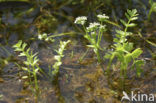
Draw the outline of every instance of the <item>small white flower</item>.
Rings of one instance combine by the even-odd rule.
[[[84,25],[85,21],[86,23],[87,17],[85,16],[80,16],[82,17],[77,17],[74,23],[77,24],[79,24]]]
[[[91,34],[95,34],[97,32],[92,31],[94,32],[91,32]]]
[[[109,16],[104,15],[106,14],[99,15],[101,14],[97,15],[97,16],[99,20],[99,21],[103,21],[110,18],[109,17]]]
[[[93,32],[89,33],[93,36],[91,37],[96,37],[97,33],[95,32]]]
[[[100,24],[95,22],[94,23],[90,23],[89,26],[88,28],[87,26],[87,31],[90,32],[96,29],[97,29],[97,28]]]
[[[44,39],[42,37],[42,35],[38,35],[38,39],[40,40]]]
[[[102,30],[106,30],[106,25],[100,25],[100,29]]]

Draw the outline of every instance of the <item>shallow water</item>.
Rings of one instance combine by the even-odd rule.
[[[97,62],[96,56],[90,48],[87,53],[87,54],[81,62],[80,57],[89,49],[85,46],[88,44],[87,40],[83,38],[83,32],[78,25],[73,24],[74,20],[77,16],[85,15],[89,17],[89,21],[94,21],[97,14],[101,13],[105,13],[110,16],[111,20],[118,22],[120,18],[124,18],[124,12],[128,9],[136,8],[139,14],[138,27],[131,30],[137,33],[140,27],[142,28],[141,32],[144,38],[144,39],[136,35],[132,36],[128,40],[134,43],[136,47],[140,47],[144,51],[140,58],[146,58],[146,63],[143,68],[144,72],[142,73],[141,78],[137,78],[135,74],[134,70],[129,70],[127,78],[125,82],[125,91],[129,93],[131,91],[140,91],[143,93],[152,93],[156,95],[156,60],[155,56],[156,52],[156,48],[150,44],[145,41],[145,39],[149,40],[152,42],[156,43],[156,31],[155,13],[152,14],[152,18],[150,22],[147,22],[147,13],[149,9],[149,6],[146,0],[137,0],[127,1],[121,0],[120,2],[116,0],[98,1],[91,1],[87,0],[82,3],[78,1],[71,1],[65,2],[54,0],[51,4],[49,0],[45,1],[41,0],[39,3],[34,1],[32,2],[34,5],[33,9],[21,12],[12,11],[8,11],[2,14],[1,18],[0,31],[0,92],[0,103],[70,103],[120,103],[122,95],[122,88],[120,85],[119,67],[116,67],[112,73],[109,77],[103,73],[103,69],[106,70],[107,62],[104,62],[102,68]],[[49,70],[48,66],[53,65],[55,61],[53,56],[57,54],[53,49],[57,49],[59,44],[59,40],[66,40],[70,39],[72,41],[65,52],[65,56],[62,61],[63,63],[60,68],[60,72],[59,77],[55,81],[51,82],[45,75],[39,74],[38,77],[40,92],[36,102],[35,95],[32,91],[31,86],[27,84],[28,80],[26,79],[22,79],[22,76],[27,74],[21,68],[16,65],[16,62],[22,66],[24,58],[17,57],[17,53],[13,52],[12,45],[16,43],[20,39],[27,43],[30,47],[33,52],[38,52],[38,54],[40,61],[39,63],[41,68],[48,74]],[[71,32],[75,32],[71,35],[67,35],[55,38],[55,43],[48,43],[41,41],[37,39],[37,34],[46,32],[50,35],[58,34],[65,32]],[[109,48],[112,43],[112,39],[114,36],[116,27],[112,27],[109,24],[107,33],[102,37],[104,37],[101,44],[104,47]],[[101,56],[105,55],[103,53]],[[38,11],[40,7],[40,11]]]

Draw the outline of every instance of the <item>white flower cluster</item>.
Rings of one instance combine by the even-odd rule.
[[[87,26],[87,31],[89,32],[93,31],[98,28],[98,27],[100,24],[96,22],[92,23],[90,23],[88,28]]]
[[[99,29],[100,28],[102,30],[106,30],[106,25],[100,25]]]
[[[103,20],[109,19],[109,16],[104,15],[106,14],[99,15],[101,14],[97,15],[97,16],[100,21],[105,21]]]
[[[43,34],[39,34],[38,37],[39,40],[44,40],[42,39],[47,38],[47,34],[45,33]]]
[[[79,24],[84,25],[87,19],[87,17],[85,16],[80,16],[82,17],[77,17],[74,23],[77,24]]]
[[[44,34],[39,34],[38,37],[39,40],[43,40],[47,42],[49,41],[53,41],[53,39],[49,37],[48,36],[45,32]]]

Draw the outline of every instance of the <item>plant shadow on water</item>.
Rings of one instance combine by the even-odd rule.
[[[108,62],[103,63],[102,67],[97,62],[96,56],[93,50],[85,46],[90,43],[83,37],[84,32],[78,26],[73,23],[75,18],[82,15],[88,15],[90,21],[95,21],[95,15],[103,13],[107,13],[110,17],[117,25],[120,18],[124,19],[124,13],[127,9],[136,8],[139,12],[139,20],[137,21],[138,27],[129,30],[131,31],[135,31],[134,35],[127,38],[129,42],[133,42],[135,48],[139,47],[144,51],[140,58],[145,58],[146,64],[142,69],[144,70],[140,78],[136,78],[134,70],[128,69],[129,72],[125,81],[125,90],[128,94],[132,91],[138,91],[149,94],[152,93],[156,94],[156,65],[155,67],[156,59],[156,50],[154,45],[156,44],[156,34],[155,30],[156,28],[155,15],[150,14],[151,16],[150,21],[148,21],[145,13],[149,9],[146,0],[127,1],[121,0],[120,2],[115,0],[108,0],[104,1],[100,0],[87,1],[79,1],[69,0],[61,2],[56,0],[48,0],[37,2],[38,0],[33,1],[31,0],[27,0],[32,2],[33,6],[29,3],[23,4],[23,12],[18,11],[16,7],[14,11],[10,11],[10,7],[15,7],[16,4],[9,3],[9,8],[5,8],[0,7],[0,11],[3,10],[0,20],[0,103],[35,103],[35,96],[31,86],[30,86],[27,78],[23,79],[22,77],[28,74],[20,68],[26,65],[22,62],[26,59],[15,56],[15,52],[13,52],[12,45],[18,42],[19,39],[27,43],[30,48],[33,52],[38,52],[39,62],[40,67],[48,76],[49,70],[48,66],[52,65],[56,62],[54,58],[57,52],[53,50],[58,48],[59,40],[66,40],[70,39],[72,42],[68,45],[66,50],[62,59],[62,64],[60,68],[59,74],[56,75],[52,82],[49,78],[41,73],[37,74],[39,90],[40,91],[36,103],[120,103],[122,96],[122,88],[120,85],[120,75],[119,67],[112,64],[112,68],[110,78],[109,78],[103,73],[102,69],[106,70]],[[114,32],[117,27],[108,25],[107,30],[101,41],[102,47],[106,47],[106,50],[109,49],[113,42]],[[64,32],[71,32],[71,34],[64,35],[56,38],[54,43],[47,42],[37,39],[38,34],[46,33],[49,35],[54,35]],[[101,54],[102,59],[104,54]]]

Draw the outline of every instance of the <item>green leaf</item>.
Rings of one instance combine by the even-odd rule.
[[[125,50],[130,52],[133,48],[133,43],[127,43],[129,42],[126,43],[123,45]]]
[[[36,65],[39,60],[39,58],[38,60],[36,56],[33,61],[33,64],[31,65]]]
[[[22,52],[23,53],[21,53],[17,56],[26,56],[25,53]]]
[[[129,21],[130,17],[126,12],[125,15]]]
[[[86,45],[91,48],[95,48],[95,46],[93,45]]]
[[[140,53],[141,55],[143,51],[139,48],[135,49],[132,53],[131,52],[133,59],[138,58],[139,55],[140,57]]]
[[[124,62],[124,55],[120,52],[116,53],[116,55],[117,57],[120,62]]]
[[[147,42],[153,46],[156,47],[156,43],[152,42],[148,40],[145,41]]]
[[[156,11],[156,3],[155,1],[152,5],[152,9],[155,13]]]
[[[109,63],[107,68],[110,69],[111,65],[113,60],[116,55],[116,52],[113,52],[110,58]]]
[[[116,30],[117,33],[121,35],[124,35],[125,33],[125,32],[120,30]],[[121,36],[120,35],[120,37],[121,37]]]
[[[27,79],[29,77],[27,76],[22,76],[22,79]]]
[[[118,38],[121,38],[121,35],[120,34],[116,34],[117,39]]]
[[[22,51],[22,48],[17,48],[19,47],[15,48],[14,52],[15,51]]]
[[[22,67],[23,70],[28,71],[28,68],[24,67]]]
[[[27,61],[24,61],[24,64],[28,66],[31,64]]]
[[[137,13],[137,10],[135,9],[132,10],[133,15]]]
[[[120,19],[120,21],[125,27],[127,24],[124,20]]]
[[[38,72],[39,68],[37,68],[33,71],[36,73]]]
[[[140,78],[141,73],[143,70],[142,71],[141,66],[145,65],[144,64],[144,61],[142,60],[137,60],[135,63],[137,73],[137,77],[138,75]]]
[[[29,47],[26,51],[27,54],[29,54],[30,49]]]
[[[137,25],[135,23],[131,23],[126,25],[128,26],[126,27],[133,27]]]
[[[125,35],[128,36],[133,34],[130,32],[126,32]]]
[[[138,17],[133,17],[129,20],[133,21],[138,19]]]
[[[116,38],[114,38],[113,41],[117,43],[120,41]]]
[[[22,47],[23,51],[27,45],[26,43],[23,43]]]
[[[61,60],[61,56],[60,55],[56,55],[54,56],[55,60],[60,61]]]
[[[128,9],[127,12],[131,17],[132,15],[132,11]]]
[[[140,66],[144,65],[144,60],[137,60],[136,59],[135,64]]]
[[[149,0],[149,4],[152,5],[153,4],[153,0]]]
[[[31,56],[34,57],[38,54],[36,51],[36,53]]]
[[[14,46],[13,44],[13,48],[20,48],[22,44],[22,40],[19,40],[18,43],[17,42]]]
[[[137,14],[137,10],[135,9],[131,10],[127,10],[127,13],[132,17],[139,15]]]
[[[127,64],[131,62],[132,56],[129,52],[127,55],[126,53],[125,59]]]
[[[62,63],[63,62],[57,62],[57,64],[59,67]]]
[[[105,54],[104,58],[106,59],[110,59],[111,58],[111,54],[107,54],[109,53]]]

